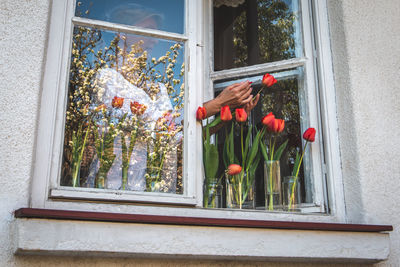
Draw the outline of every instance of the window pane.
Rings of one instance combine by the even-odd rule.
[[[269,142],[273,143],[276,135],[275,150],[287,140],[288,143],[279,160],[280,166],[280,181],[282,190],[284,177],[292,175],[297,152],[302,153],[303,146],[302,139],[302,129],[308,128],[307,113],[303,83],[303,72],[301,67],[297,69],[273,73],[272,74],[278,81],[274,86],[262,89],[261,93],[261,97],[258,104],[249,115],[247,122],[253,126],[251,130],[251,137],[253,141],[256,135],[263,127],[261,121],[264,116],[271,112],[278,118],[285,120],[284,131],[277,135],[266,133],[262,141],[269,155],[270,149]],[[264,168],[264,164],[265,160],[262,155],[261,151],[259,151],[260,161],[255,173],[255,183],[256,209],[265,209],[265,186],[264,179],[267,174]],[[308,160],[301,165],[298,177],[301,200],[302,203],[306,203],[308,199],[312,199],[312,193],[310,177],[310,161]],[[218,147],[220,163],[217,177],[221,177],[228,164],[223,160],[226,154],[227,146],[226,141],[232,126],[228,124],[225,129],[219,130],[215,139],[218,140]],[[225,87],[234,83],[248,80],[252,82],[253,92],[258,92],[261,88],[261,83],[262,75],[257,76],[244,77],[227,80],[214,83],[214,89],[217,96]],[[240,124],[235,122],[233,127],[234,139],[235,162],[243,167],[241,146],[242,141]],[[222,182],[224,189],[223,191],[224,207],[227,207],[226,198],[226,183]],[[243,131],[244,141],[249,129],[248,125],[244,124]],[[283,210],[282,205],[274,207],[274,210]],[[310,149],[307,148],[305,158],[309,157]]]
[[[176,43],[160,39],[83,27],[75,27],[74,32],[71,59],[62,173],[61,174],[61,185],[68,186],[145,191],[156,191],[172,193],[182,193],[182,161],[184,82],[183,44]]]
[[[229,7],[225,5],[214,7],[214,70],[220,70],[253,65],[263,63],[288,59],[302,56],[302,48],[300,30],[300,13],[298,0],[246,0],[244,3],[236,7]]]
[[[135,0],[115,0],[111,1],[107,0],[76,0],[76,7],[75,16],[105,21],[122,24],[166,31],[171,32],[180,33],[184,33],[184,0],[170,0],[166,1],[160,0],[149,0],[145,1]]]

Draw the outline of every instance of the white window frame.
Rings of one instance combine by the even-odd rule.
[[[290,78],[286,74],[292,75],[288,71],[298,68],[303,68],[305,93],[304,100],[300,106],[301,118],[308,118],[300,123],[302,133],[309,127],[316,127],[318,134],[316,141],[309,150],[311,154],[305,156],[303,166],[307,168],[307,172],[310,177],[309,182],[306,186],[311,194],[307,194],[308,199],[307,203],[303,203],[300,208],[301,212],[326,212],[326,204],[325,179],[318,179],[318,177],[324,177],[326,173],[324,160],[322,156],[323,148],[323,143],[320,138],[321,136],[320,110],[318,96],[318,79],[316,71],[317,58],[315,54],[317,50],[314,46],[314,36],[312,30],[312,20],[311,1],[307,0],[298,0],[300,16],[299,21],[300,26],[296,35],[296,51],[301,49],[302,56],[290,59],[266,63],[243,67],[227,69],[218,71],[213,71],[214,57],[213,53],[208,54],[206,60],[209,64],[207,69],[208,83],[209,90],[206,94],[208,100],[213,99],[215,87],[214,81],[230,79],[236,82],[249,80],[256,84],[261,84],[261,79],[253,80],[250,78],[239,78],[268,73],[276,72],[286,78]],[[208,28],[210,44],[213,44],[213,24],[211,21],[207,26]],[[232,83],[231,81],[218,84],[218,89],[222,89]],[[208,13],[212,13],[212,0],[210,5]],[[213,51],[213,45],[210,45],[208,49]],[[297,48],[299,42],[303,45]]]
[[[139,214],[244,219],[337,222],[345,222],[345,211],[341,173],[335,99],[328,25],[326,1],[300,0],[302,4],[303,16],[307,21],[303,22],[304,28],[311,29],[311,22],[314,21],[317,62],[313,66],[319,72],[318,87],[325,89],[316,94],[320,103],[320,113],[322,124],[318,126],[324,132],[320,136],[323,142],[326,162],[325,168],[328,191],[329,213],[289,213],[252,210],[202,209],[202,185],[203,181],[201,131],[201,123],[195,123],[195,110],[208,98],[210,90],[200,90],[200,88],[210,88],[210,70],[206,63],[209,56],[206,52],[211,50],[207,48],[212,44],[209,33],[212,5],[212,0],[185,1],[187,26],[185,31],[186,35],[168,34],[171,38],[178,40],[188,39],[184,52],[188,54],[186,63],[185,92],[184,186],[185,193],[181,195],[160,194],[137,192],[126,192],[117,191],[59,187],[57,180],[62,154],[62,145],[64,125],[64,116],[68,81],[67,77],[70,53],[72,26],[71,19],[74,15],[73,0],[61,1],[53,0],[52,5],[49,39],[43,84],[40,115],[38,130],[30,207],[35,208],[113,212]],[[131,26],[124,26],[126,31],[164,38],[168,33],[155,30],[145,30]],[[89,20],[76,18],[74,22],[91,24]],[[111,23],[102,22],[104,27],[114,28]],[[310,114],[317,116],[318,110],[310,110]],[[312,21],[310,9],[314,9]],[[272,66],[264,65],[266,71]],[[299,63],[287,61],[289,65]],[[306,81],[316,85],[317,81]]]

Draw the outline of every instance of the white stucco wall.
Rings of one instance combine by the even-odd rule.
[[[344,1],[330,1],[330,20],[338,109],[340,141],[343,171],[348,215],[350,222],[357,222],[391,224],[395,227],[391,235],[391,255],[389,261],[380,264],[384,266],[399,266],[400,258],[400,207],[399,203],[400,177],[400,165],[398,161],[400,154],[399,138],[400,134],[400,85],[400,37],[398,33],[400,29],[400,0],[383,1],[342,0]]]
[[[400,157],[400,146],[398,142],[400,134],[400,74],[400,18],[399,14],[400,0],[329,0],[329,8],[338,111],[341,152],[347,207],[350,222],[393,224],[395,230],[391,235],[391,243],[392,249],[389,261],[379,264],[383,266],[396,266],[400,260],[400,218],[399,191],[400,165],[397,161]],[[0,266],[128,266],[133,265],[162,266],[219,266],[224,265],[233,266],[246,265],[245,263],[198,261],[183,261],[148,259],[115,259],[20,256],[13,256],[10,236],[14,210],[28,205],[31,173],[34,162],[35,136],[45,50],[48,16],[50,8],[49,0],[30,0],[22,1],[2,0],[0,4],[0,90],[0,201]],[[259,263],[253,265],[277,266],[276,263]],[[300,265],[287,264],[279,266],[320,266],[307,264]]]

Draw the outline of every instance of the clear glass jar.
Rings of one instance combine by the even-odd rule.
[[[279,160],[274,160],[270,161],[265,161],[264,166],[264,177],[265,199],[265,208],[270,211],[277,210],[282,210],[282,198],[281,181],[280,168],[280,164]]]

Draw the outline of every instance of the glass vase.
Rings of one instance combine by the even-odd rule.
[[[264,177],[265,199],[265,208],[270,211],[277,210],[282,210],[282,196],[281,183],[280,166],[280,162],[277,160],[270,161],[266,161],[264,164]]]
[[[283,182],[283,202],[284,210],[291,211],[295,211],[299,208],[298,207],[301,202],[300,186],[300,182],[297,177],[293,176],[285,176]]]
[[[203,206],[206,208],[222,208],[222,187],[220,183],[220,179],[218,178],[210,178],[212,179],[207,179],[204,181],[203,192]]]
[[[240,174],[232,175],[226,174],[226,202],[227,208],[236,209],[255,209],[255,198],[254,181],[255,175],[250,175],[244,172],[238,173]]]

